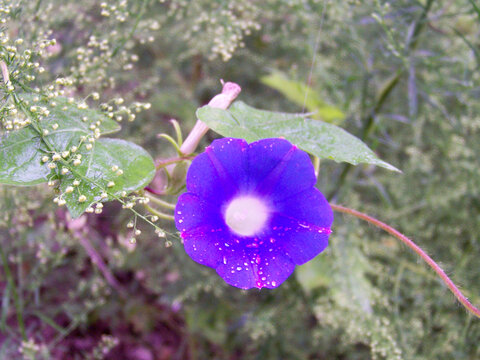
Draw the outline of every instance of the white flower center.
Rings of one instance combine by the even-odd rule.
[[[243,197],[238,197],[232,200],[228,205],[225,212],[225,221],[231,230],[237,234],[244,236],[251,236],[259,232],[264,226],[268,218],[269,210],[263,200],[250,196],[241,196]]]

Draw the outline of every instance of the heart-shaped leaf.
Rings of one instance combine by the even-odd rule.
[[[103,138],[94,142],[92,150],[82,153],[82,162],[66,175],[62,176],[60,188],[64,194],[63,196],[70,213],[73,218],[80,216],[90,205],[96,202],[112,200],[117,197],[121,197],[122,191],[128,193],[143,188],[152,180],[155,173],[155,166],[152,158],[142,147],[130,142],[118,139]],[[67,187],[74,187],[74,192],[66,193]],[[107,193],[108,197],[101,198],[102,193]],[[73,185],[75,180],[79,182],[78,186]],[[78,200],[83,195],[83,201]]]
[[[51,171],[40,159],[46,155],[51,155],[52,151],[60,153],[69,150],[74,146],[79,146],[83,137],[94,136],[94,126],[102,134],[107,134],[118,131],[120,127],[118,123],[96,110],[86,108],[79,108],[77,104],[73,103],[66,98],[60,97],[49,103],[41,100],[34,101],[35,96],[26,93],[22,98],[30,109],[34,106],[47,108],[49,114],[42,119],[38,125],[42,130],[47,130],[48,134],[40,136],[38,132],[32,125],[10,132],[0,138],[0,183],[12,185],[33,185],[46,182]],[[48,148],[42,138],[42,136],[50,146]]]
[[[256,109],[241,102],[236,102],[227,110],[205,106],[197,110],[197,117],[215,131],[226,137],[242,138],[249,142],[265,138],[283,137],[296,145],[300,148],[320,158],[332,159],[338,162],[347,162],[354,165],[362,163],[377,165],[393,171],[399,171],[398,169],[384,161],[380,160],[372,150],[359,139],[337,126],[308,118],[302,114],[294,114],[274,112]]]

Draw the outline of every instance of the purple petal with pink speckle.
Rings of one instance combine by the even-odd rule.
[[[314,186],[316,181],[313,166],[308,155],[284,139],[266,139],[248,144],[242,139],[224,138],[213,142],[205,151],[194,159],[187,173],[187,193],[181,194],[175,210],[175,223],[183,239],[186,252],[196,262],[216,269],[217,273],[229,284],[242,289],[257,288],[275,288],[290,276],[295,267],[312,259],[327,247],[333,213],[325,197]],[[238,196],[251,196],[262,200],[269,208],[269,216],[261,231],[251,236],[243,236],[233,232],[226,223],[225,207]]]

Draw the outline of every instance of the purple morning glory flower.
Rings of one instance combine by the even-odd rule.
[[[257,141],[250,144],[241,139],[225,138],[216,140],[194,159],[187,173],[187,192],[181,195],[175,210],[175,223],[184,241],[185,252],[196,262],[216,269],[217,273],[229,284],[243,289],[256,288],[275,288],[289,277],[296,265],[304,264],[316,256],[327,247],[333,215],[330,205],[320,191],[314,187],[316,181],[313,166],[308,155],[286,140],[274,138]]]

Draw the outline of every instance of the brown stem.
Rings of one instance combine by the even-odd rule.
[[[467,310],[474,315],[480,318],[480,310],[470,303],[468,300],[438,264],[423,250],[410,239],[395,229],[388,225],[370,216],[358,211],[349,208],[334,204],[330,204],[333,210],[344,213],[349,214],[368,222],[386,231],[401,241],[421,257],[440,277],[454,295]]]

